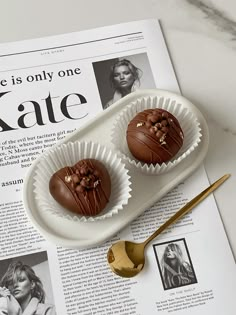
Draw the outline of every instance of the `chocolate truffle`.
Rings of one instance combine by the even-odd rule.
[[[100,213],[105,207],[109,200],[111,192],[111,182],[109,174],[105,166],[100,161],[93,159],[82,159],[73,166],[67,166],[59,170],[55,173],[52,176],[49,183],[49,189],[51,194],[56,201],[65,208],[77,214],[88,216],[94,216]]]
[[[153,163],[153,164],[166,162],[170,160],[175,156],[182,146],[184,137],[183,132],[177,119],[172,114],[165,110],[157,108],[155,109],[148,109],[138,113],[130,122],[128,126],[126,136],[129,149],[133,156],[138,160],[147,163]]]

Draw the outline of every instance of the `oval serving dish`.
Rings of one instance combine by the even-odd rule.
[[[34,189],[33,180],[40,158],[36,159],[29,169],[24,181],[23,196],[23,200],[26,211],[30,219],[35,226],[44,236],[48,240],[58,245],[69,248],[87,248],[96,246],[104,242],[113,236],[142,213],[165,195],[177,185],[193,173],[202,163],[207,153],[209,142],[209,134],[207,124],[201,112],[188,100],[180,95],[162,90],[155,89],[153,90],[142,90],[130,94],[123,98],[101,113],[61,141],[56,144],[58,145],[65,143],[79,141],[90,141],[97,142],[117,152],[111,141],[111,132],[114,124],[121,111],[129,104],[139,98],[151,96],[151,97],[160,96],[172,98],[181,103],[194,113],[200,125],[202,136],[200,143],[187,157],[167,173],[154,176],[148,176],[139,172],[127,164],[126,166],[131,177],[132,187],[132,196],[129,200],[128,204],[124,206],[123,211],[108,219],[94,222],[75,222],[58,217],[55,217],[50,213],[42,211],[37,205],[33,191]],[[149,187],[149,189],[143,189],[143,187]]]

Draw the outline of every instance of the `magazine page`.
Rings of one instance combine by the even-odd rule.
[[[120,239],[142,241],[173,213],[209,184],[203,166],[188,179],[110,240],[100,246],[81,250],[64,248],[47,241],[43,235],[36,230],[25,213],[22,197],[22,188],[27,169],[40,154],[124,96],[115,88],[114,79],[111,75],[116,65],[122,62],[132,68],[136,75],[129,93],[138,89],[158,88],[179,92],[178,85],[158,22],[153,20],[135,22],[75,33],[0,45],[0,219],[0,307],[2,312],[13,314],[23,310],[47,310],[54,314],[148,314],[166,313],[188,314],[190,308],[196,314],[222,313],[233,314],[233,278],[235,279],[234,262],[213,196],[209,197],[201,206],[178,222],[149,246],[144,270],[136,277],[128,279],[120,278],[112,273],[107,263],[107,251],[111,244]],[[169,244],[177,251],[183,263],[176,275],[169,270],[164,273],[164,258]],[[20,279],[35,284],[29,289],[33,298],[28,305],[22,305]],[[32,273],[36,275],[32,281]]]

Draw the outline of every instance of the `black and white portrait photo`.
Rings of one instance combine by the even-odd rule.
[[[47,255],[47,251],[43,251],[27,255],[11,258],[0,261],[0,315],[25,315],[23,314],[32,315],[36,314],[39,315],[56,315],[52,288]]]
[[[166,290],[171,289],[197,283],[197,281],[185,239],[180,239],[169,242],[161,243],[153,245],[154,250],[157,262],[163,285],[165,291]]]
[[[148,57],[146,53],[142,53],[134,55],[126,56],[122,56],[117,58],[95,62],[93,64],[93,68],[97,83],[102,105],[104,109],[105,109],[126,95],[139,89],[151,89],[156,87],[149,62]]]

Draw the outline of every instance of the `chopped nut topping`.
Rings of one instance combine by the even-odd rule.
[[[138,123],[137,123],[136,127],[140,127],[144,125],[144,123],[140,122]]]
[[[161,145],[163,145],[167,144],[164,140],[163,142],[162,140]]]
[[[65,182],[70,183],[72,180],[72,176],[68,175],[66,176],[65,177]]]
[[[166,134],[163,134],[161,138],[159,140],[160,143],[164,144],[164,141],[166,137]],[[166,142],[165,143],[166,145]]]
[[[98,184],[99,184],[100,180],[96,180],[94,183],[94,187],[95,189]]]

